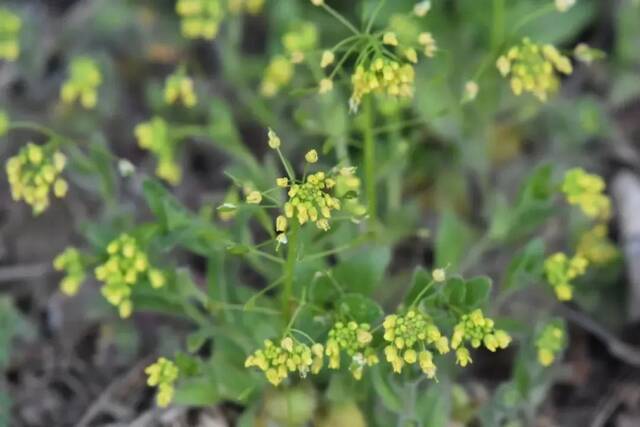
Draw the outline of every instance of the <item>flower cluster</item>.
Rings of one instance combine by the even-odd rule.
[[[280,345],[276,345],[270,340],[265,340],[263,348],[256,351],[245,360],[245,367],[256,367],[264,372],[267,380],[275,386],[279,385],[283,381],[288,377],[289,373],[297,371],[302,378],[306,377],[310,370],[314,374],[319,372],[322,367],[324,349],[322,345],[317,343],[310,347],[302,343],[296,342],[289,335],[281,340]]]
[[[555,321],[546,325],[537,339],[535,345],[537,349],[537,355],[539,363],[544,366],[550,366],[553,362],[558,354],[564,347],[566,338],[565,333],[563,328],[558,325]]]
[[[68,183],[60,176],[66,164],[66,157],[50,143],[43,146],[29,143],[13,157],[7,161],[6,168],[8,179],[11,187],[12,197],[15,201],[23,200],[28,204],[32,206],[34,215],[42,213],[49,205],[49,193],[52,189],[56,197],[61,198],[66,195],[68,188]]]
[[[7,9],[0,8],[0,59],[4,59],[10,61],[16,60],[20,53],[19,38],[19,34],[22,24],[20,17]]]
[[[297,25],[290,31],[284,34],[282,38],[282,43],[285,49],[290,56],[291,60],[294,64],[301,63],[304,59],[305,53],[315,49],[318,41],[318,32],[315,24],[308,22],[302,22]]]
[[[127,234],[122,234],[106,246],[108,257],[106,261],[95,269],[95,275],[98,280],[104,282],[101,290],[103,295],[110,304],[118,307],[120,316],[124,318],[131,316],[133,308],[131,297],[132,288],[141,278],[146,277],[153,288],[159,288],[165,285],[166,278],[163,272],[150,266],[145,252],[141,249],[138,241],[133,237]]]
[[[568,171],[565,175],[562,186],[562,190],[569,204],[574,205],[578,205],[584,214],[590,218],[605,221],[611,216],[611,202],[608,196],[604,194],[605,186],[604,180],[600,176],[586,173],[582,168],[575,168]]]
[[[282,180],[278,181],[279,186],[289,187],[288,195],[289,199],[284,206],[284,211],[285,215],[288,219],[295,217],[301,225],[309,221],[313,223],[320,229],[326,231],[330,228],[329,221],[332,215],[331,211],[340,209],[340,200],[332,196],[330,192],[335,186],[335,179],[326,175],[324,172],[320,171],[313,174],[309,174],[304,182],[300,183],[289,183]]]
[[[72,59],[70,67],[70,73],[69,77],[62,87],[60,92],[61,100],[67,104],[72,104],[78,99],[83,107],[89,109],[94,108],[97,103],[97,91],[102,81],[102,76],[98,66],[91,58],[83,56]]]
[[[172,184],[179,183],[181,176],[181,171],[180,167],[175,160],[175,146],[174,142],[170,137],[167,123],[161,117],[154,117],[150,121],[138,124],[134,131],[139,146],[151,152],[157,157],[158,161],[156,169],[156,175],[161,178]]]
[[[264,74],[261,84],[260,90],[262,95],[268,97],[273,97],[279,92],[281,88],[290,82],[293,76],[294,70],[294,65],[289,59],[281,55],[279,55],[272,58]]]
[[[80,251],[77,248],[69,247],[56,257],[53,262],[54,269],[58,271],[64,271],[65,275],[60,284],[60,288],[63,293],[69,296],[73,296],[77,293],[79,288],[86,277],[86,274]]]
[[[552,255],[545,260],[544,267],[547,280],[554,290],[559,301],[567,301],[572,299],[573,293],[573,288],[572,281],[585,273],[589,262],[583,255],[577,254],[570,259],[563,253],[559,252]]]
[[[351,110],[356,110],[364,96],[371,93],[385,94],[396,97],[406,97],[408,98],[413,96],[415,73],[413,66],[409,63],[402,63],[396,60],[383,57],[377,57],[367,64],[359,64],[351,78],[352,86],[352,94],[349,101]]]
[[[364,323],[361,324],[351,321],[346,324],[342,322],[337,322],[329,332],[327,341],[325,347],[325,353],[329,360],[329,369],[340,369],[341,352],[344,351],[351,359],[351,363],[349,368],[354,378],[361,380],[364,366],[372,366],[378,363],[379,361],[374,349],[369,346],[373,338],[369,325]]]
[[[165,407],[169,405],[173,398],[174,392],[174,384],[178,378],[179,374],[179,369],[175,363],[163,357],[159,357],[156,362],[148,366],[145,371],[148,377],[147,382],[149,386],[158,388],[156,399],[157,405],[161,407]]]
[[[227,5],[229,12],[233,14],[237,14],[244,11],[251,15],[255,15],[259,14],[262,10],[264,6],[265,0],[229,0]]]
[[[204,39],[211,40],[215,38],[218,32],[221,23],[224,17],[224,10],[221,0],[178,0],[176,4],[176,11],[181,18],[181,31],[183,36],[190,39]]]
[[[520,95],[524,92],[530,92],[542,101],[546,101],[548,94],[555,92],[559,86],[558,72],[567,75],[572,74],[573,68],[569,58],[563,55],[553,46],[549,44],[542,45],[532,42],[529,38],[524,38],[521,44],[510,48],[507,54],[499,57],[496,64],[501,75],[510,79],[511,89],[515,95]]]
[[[392,365],[394,372],[400,373],[405,364],[413,365],[417,362],[424,373],[430,378],[434,378],[436,374],[436,366],[433,361],[433,353],[427,349],[427,345],[434,347],[441,354],[449,353],[449,343],[447,337],[442,334],[436,325],[421,312],[412,309],[403,315],[390,315],[386,316],[383,323],[384,331],[384,339],[389,343],[384,350],[387,361]]]
[[[618,250],[614,244],[607,238],[608,230],[606,224],[597,224],[592,229],[587,231],[581,236],[576,249],[576,253],[587,259],[590,262],[596,264],[606,264],[614,259],[618,256]]]
[[[165,84],[164,91],[164,98],[166,103],[170,105],[181,101],[184,106],[190,108],[196,105],[197,101],[197,97],[194,88],[193,80],[182,71],[179,71],[167,77]]]
[[[463,315],[460,320],[456,325],[451,340],[451,347],[456,350],[456,355],[457,363],[463,367],[472,362],[469,352],[464,346],[465,342],[469,343],[473,348],[477,348],[484,344],[489,351],[494,352],[499,348],[503,349],[507,348],[511,341],[511,337],[503,330],[495,329],[494,321],[492,319],[485,317],[479,308],[470,313]]]

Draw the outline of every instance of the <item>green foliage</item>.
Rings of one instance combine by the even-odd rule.
[[[582,292],[579,280],[589,280],[589,264],[607,265],[617,257],[615,245],[607,239],[612,206],[601,177],[564,162],[595,134],[606,139],[614,130],[609,113],[631,88],[640,87],[630,71],[637,60],[633,5],[624,1],[621,34],[614,54],[623,65],[610,99],[574,99],[562,89],[575,70],[611,59],[585,42],[572,46],[596,15],[596,2],[504,1],[421,2],[372,0],[346,2],[283,0],[179,0],[169,9],[158,2],[118,2],[94,10],[95,41],[71,46],[59,104],[35,123],[20,118],[30,116],[1,96],[0,137],[7,140],[7,172],[14,200],[29,203],[37,215],[66,202],[69,209],[88,206],[70,220],[83,238],[56,258],[55,268],[65,273],[61,288],[70,296],[99,280],[104,297],[124,318],[146,312],[183,319],[190,332],[161,350],[163,355],[146,369],[159,405],[209,406],[231,401],[245,408],[237,425],[338,426],[380,425],[443,426],[479,422],[487,426],[530,423],[554,375],[544,367],[561,358],[567,336],[561,321],[550,320],[549,306],[532,307],[532,314],[505,310],[506,302],[525,292],[555,294],[562,301]],[[18,16],[0,9],[0,58],[14,60],[28,87],[45,71],[17,54],[39,55],[36,27],[26,33]],[[512,374],[480,408],[469,402],[463,370],[476,360],[496,364],[493,353],[511,346],[512,339],[519,345],[503,355],[515,360]],[[116,133],[112,128],[125,89],[140,86],[133,103],[144,111]],[[10,303],[0,299],[0,366],[8,360],[13,320]],[[563,234],[562,222],[584,213],[576,236]],[[137,60],[109,58],[102,46],[116,45]],[[253,53],[246,51],[253,31],[266,42]],[[544,252],[567,241],[579,243],[551,255]],[[43,137],[28,144],[18,129]],[[142,60],[152,63],[153,73],[143,74]],[[193,269],[185,260],[196,260],[201,269]],[[553,226],[562,235],[549,238]]]

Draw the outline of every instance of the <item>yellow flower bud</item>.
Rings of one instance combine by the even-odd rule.
[[[250,204],[260,204],[262,200],[262,194],[258,191],[252,191],[247,195],[246,200],[246,202]]]
[[[318,160],[318,155],[315,149],[312,149],[305,154],[305,159],[308,163],[313,164],[317,162]]]
[[[335,59],[335,55],[332,51],[328,50],[325,50],[322,55],[320,64],[321,68],[325,68],[333,63]]]

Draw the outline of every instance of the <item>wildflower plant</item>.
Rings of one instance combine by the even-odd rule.
[[[70,298],[97,280],[104,307],[127,319],[143,312],[184,319],[190,335],[166,343],[181,343],[174,356],[160,357],[145,369],[148,386],[156,388],[156,405],[187,404],[210,405],[229,400],[246,409],[238,425],[273,425],[272,404],[287,422],[294,418],[302,425],[360,425],[375,412],[377,425],[445,425],[435,415],[463,424],[451,410],[452,388],[463,386],[471,365],[513,359],[513,377],[503,382],[488,403],[470,415],[490,425],[527,424],[521,415],[533,413],[547,376],[535,375],[558,360],[569,336],[545,307],[530,307],[541,330],[511,302],[523,289],[579,302],[594,267],[609,267],[618,254],[608,228],[614,212],[603,177],[572,167],[560,178],[558,161],[538,166],[522,181],[514,199],[493,185],[494,152],[513,142],[515,156],[521,156],[520,143],[529,138],[525,118],[561,120],[552,94],[562,91],[562,80],[572,78],[573,65],[562,38],[545,44],[529,24],[551,12],[558,19],[571,19],[571,13],[556,14],[556,1],[527,14],[503,1],[493,1],[489,34],[483,2],[463,2],[451,11],[440,2],[331,2],[323,0],[278,3],[259,0],[177,0],[171,22],[187,39],[203,39],[196,46],[209,49],[214,38],[225,88],[206,84],[203,64],[186,55],[168,56],[173,71],[143,118],[125,128],[131,144],[153,155],[151,165],[124,150],[110,150],[111,138],[85,134],[75,121],[47,126],[15,119],[13,108],[0,117],[0,138],[19,146],[5,164],[12,195],[41,215],[55,198],[71,193],[97,191],[99,206],[83,211],[80,233],[86,240],[59,252],[52,264],[63,276],[59,289]],[[95,124],[110,117],[95,108],[104,76],[89,57],[75,57],[59,94],[65,104],[81,103]],[[266,58],[243,54],[240,20],[228,16],[262,13],[274,29],[266,39]],[[199,163],[200,149],[225,160],[224,173],[211,166],[193,176],[186,159]],[[576,232],[550,243],[546,231],[551,221],[577,221]],[[586,63],[600,57],[586,47],[574,48],[573,57]],[[503,272],[486,262],[490,252],[509,260]],[[466,200],[475,190],[467,176],[478,176],[478,207]],[[469,22],[460,27],[448,16],[459,9]],[[46,143],[25,143],[20,132],[28,132]],[[205,185],[205,195],[193,191],[189,181]],[[211,188],[203,177],[219,179],[225,184]],[[186,260],[197,259],[205,271],[193,270]],[[517,396],[506,411],[501,395]],[[0,25],[0,56],[7,32]],[[517,96],[529,92],[545,104]],[[293,396],[304,402],[277,406]],[[498,90],[507,78],[512,93]],[[346,413],[351,417],[344,424],[333,421]],[[334,402],[345,403],[343,412],[334,410]],[[484,271],[501,279],[497,287]],[[582,6],[564,1],[562,8]],[[146,93],[158,94],[152,84]]]

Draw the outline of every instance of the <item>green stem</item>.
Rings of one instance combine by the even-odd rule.
[[[370,33],[372,27],[378,14],[384,5],[385,4],[385,0],[380,0],[378,3],[369,20],[365,31],[366,33]]]
[[[288,234],[288,248],[286,261],[283,268],[284,284],[281,295],[282,303],[282,310],[286,319],[290,319],[291,309],[290,304],[293,291],[294,277],[294,273],[298,252],[298,239],[299,225],[294,217],[290,222],[290,231]]]
[[[334,9],[325,3],[323,1],[322,7],[330,14],[356,35],[360,35],[360,31],[350,22],[347,19]]]
[[[364,118],[364,127],[363,131],[364,143],[364,157],[365,179],[365,184],[368,207],[368,214],[372,220],[376,220],[377,209],[376,205],[375,156],[375,142],[373,130],[373,116],[370,97],[366,97],[363,108]]]
[[[491,51],[496,52],[500,47],[504,39],[505,27],[504,29],[505,19],[505,0],[493,0],[493,11],[491,39]]]

